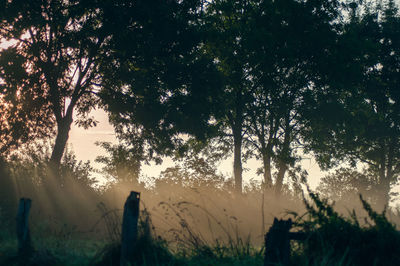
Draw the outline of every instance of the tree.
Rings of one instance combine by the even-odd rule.
[[[207,10],[209,26],[211,33],[206,43],[206,51],[213,56],[219,70],[223,75],[223,90],[219,93],[218,110],[214,115],[222,130],[221,135],[233,138],[235,184],[237,191],[241,191],[242,177],[242,157],[247,158],[250,146],[254,149],[253,155],[263,160],[263,170],[266,186],[272,186],[272,163],[275,162],[277,169],[276,187],[280,192],[284,176],[289,165],[293,166],[296,159],[294,155],[293,143],[297,141],[299,130],[299,110],[302,103],[302,95],[311,81],[311,74],[318,57],[314,54],[329,49],[330,42],[320,41],[321,37],[313,32],[317,32],[325,37],[334,37],[333,22],[339,16],[336,9],[337,1],[307,1],[303,2],[291,1],[213,1]],[[245,157],[241,152],[246,147]]]
[[[0,108],[1,112],[0,117],[0,157],[6,157],[11,152],[19,147],[23,144],[29,142],[39,139],[50,137],[54,135],[53,128],[54,124],[48,104],[42,101],[31,101],[34,96],[37,88],[33,86],[26,88],[27,92],[21,95],[16,88],[5,83],[0,78]],[[23,59],[22,57],[17,58],[13,57],[14,52],[13,48],[8,50],[0,52],[0,76],[6,75],[14,79],[17,84],[21,84],[27,78],[20,66]]]
[[[212,60],[202,51],[203,29],[201,25],[203,17],[203,1],[164,1],[158,0],[153,2],[145,1],[137,1],[133,6],[127,6],[123,13],[128,15],[119,16],[120,20],[115,21],[118,31],[110,42],[110,49],[106,64],[102,64],[103,82],[103,88],[100,93],[103,105],[109,113],[110,120],[114,125],[119,138],[129,144],[135,144],[139,138],[142,143],[142,151],[145,159],[154,159],[160,163],[160,155],[172,155],[183,143],[182,134],[195,136],[200,140],[206,140],[213,131],[213,126],[209,124],[211,113],[210,104],[219,85],[219,75],[216,71]]]
[[[157,144],[156,138],[163,143],[169,143],[168,122],[158,130],[154,121],[168,121],[172,117],[181,119],[180,128],[190,124],[191,128],[201,128],[199,123],[185,114],[192,114],[196,105],[205,109],[203,91],[196,88],[194,97],[203,100],[183,103],[184,108],[166,114],[157,102],[163,101],[169,97],[168,87],[181,90],[180,96],[167,103],[179,102],[184,95],[191,94],[191,89],[181,86],[183,82],[190,87],[201,87],[204,82],[195,75],[188,76],[186,65],[192,61],[199,61],[195,68],[190,69],[191,73],[200,73],[208,68],[208,62],[199,60],[191,51],[198,39],[188,18],[197,15],[202,1],[135,1],[128,0],[112,1],[57,1],[45,0],[33,3],[15,0],[2,2],[1,37],[16,43],[4,53],[2,81],[8,89],[3,91],[9,95],[2,100],[14,101],[13,105],[23,110],[28,108],[23,100],[29,97],[36,106],[44,105],[43,110],[50,110],[48,117],[43,117],[47,122],[53,119],[57,133],[51,161],[55,166],[59,165],[68,137],[68,133],[72,124],[74,110],[79,116],[77,124],[86,127],[94,126],[97,122],[86,116],[92,108],[96,107],[99,99],[97,95],[100,90],[103,97],[103,106],[114,112],[111,119],[117,123],[120,107],[135,108],[135,118],[142,133],[152,140],[153,147]],[[118,89],[126,90],[130,83],[135,83],[135,93],[144,100],[140,103],[132,101],[127,103]],[[9,73],[9,65],[18,70]],[[22,82],[18,75],[24,75]],[[151,132],[143,129],[152,128]],[[142,113],[137,116],[136,110]],[[17,131],[17,127],[11,129]]]
[[[214,115],[220,128],[220,135],[233,139],[233,172],[236,192],[241,193],[243,185],[242,176],[243,139],[245,134],[244,125],[247,114],[246,106],[252,98],[248,98],[250,85],[248,70],[248,53],[247,48],[244,44],[253,28],[249,28],[248,22],[253,6],[253,1],[232,1],[218,0],[211,3],[207,10],[208,29],[209,33],[206,43],[206,51],[213,57],[218,69],[223,77],[222,91],[220,90],[213,106],[217,106]]]
[[[139,141],[136,146],[128,148],[129,146],[121,143],[117,145],[113,145],[108,142],[101,142],[96,144],[106,150],[109,156],[98,156],[95,161],[104,164],[103,171],[106,175],[107,178],[120,183],[131,184],[138,184],[141,165],[141,162],[145,160],[142,154],[143,151]]]
[[[374,172],[379,179],[375,188],[380,191],[381,199],[381,205],[387,205],[390,199],[389,194],[391,186],[397,181],[400,173],[400,166],[399,162],[400,126],[399,112],[400,104],[398,85],[399,80],[400,50],[399,26],[400,20],[394,1],[389,1],[385,4],[373,6],[368,5],[359,7],[353,3],[349,20],[345,27],[338,44],[343,55],[338,56],[342,70],[341,74],[348,72],[346,78],[332,78],[324,90],[319,90],[315,95],[314,112],[321,115],[311,122],[308,136],[310,140],[310,147],[317,155],[317,159],[323,167],[328,168],[343,161],[349,162],[354,166],[358,163],[362,163],[368,166],[370,171]]]
[[[216,171],[216,167],[213,163],[209,163],[207,159],[196,156],[185,159],[181,162],[172,167],[166,169],[160,173],[160,177],[156,181],[156,187],[161,187],[167,185],[172,185],[189,188],[197,188],[220,189],[226,188],[229,184],[229,181],[226,181],[224,176]]]
[[[32,132],[51,132],[56,126],[56,138],[51,157],[51,162],[58,168],[68,139],[68,135],[73,119],[73,113],[77,110],[78,118],[77,123],[85,127],[89,127],[96,124],[93,119],[85,117],[90,110],[95,107],[97,99],[94,93],[96,89],[94,85],[100,82],[99,64],[101,57],[105,52],[105,46],[110,35],[103,30],[103,25],[100,19],[103,13],[96,5],[96,1],[57,1],[47,0],[30,2],[16,0],[1,2],[2,18],[0,25],[0,37],[16,43],[3,51],[0,60],[0,77],[2,81],[3,105],[16,109],[18,120],[14,122],[9,115],[2,117],[2,125],[13,121],[9,126],[11,137],[19,131],[33,128]],[[22,126],[17,122],[24,118],[27,119],[28,126]]]
[[[264,182],[267,187],[274,187],[277,192],[281,192],[284,178],[287,171],[301,159],[297,153],[298,149],[302,147],[302,141],[300,133],[303,126],[301,115],[305,102],[305,98],[311,89],[311,85],[315,80],[315,72],[321,59],[326,57],[325,53],[331,49],[336,39],[335,29],[339,20],[338,1],[306,1],[302,2],[287,0],[289,1],[261,1],[249,24],[255,30],[246,44],[250,52],[249,59],[249,74],[252,83],[250,91],[252,98],[248,107],[248,117],[245,123],[249,141],[255,150],[256,157],[261,158],[263,162],[261,171],[264,175]],[[275,167],[276,173],[272,173]]]
[[[337,169],[334,173],[326,175],[322,178],[316,190],[323,196],[328,198],[336,202],[346,203],[346,204],[358,202],[359,194],[362,194],[363,198],[372,201],[376,201],[376,196],[375,192],[373,188],[377,185],[377,179],[375,174],[367,171],[360,172],[349,168],[342,168]]]

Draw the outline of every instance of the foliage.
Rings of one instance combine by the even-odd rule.
[[[204,139],[208,133],[206,125],[209,118],[209,101],[214,92],[214,84],[218,83],[218,78],[213,69],[212,61],[200,52],[202,33],[198,26],[201,20],[203,1],[158,1],[136,1],[134,5],[126,4],[122,14],[127,15],[113,14],[121,19],[117,21],[116,27],[119,31],[110,42],[112,48],[107,63],[103,65],[104,82],[104,89],[100,92],[102,103],[110,115],[110,121],[115,127],[118,137],[129,143],[142,142],[143,149],[148,149],[149,156],[157,154],[172,154],[181,141],[179,133],[189,133]]]
[[[316,190],[324,197],[336,202],[347,203],[355,202],[354,201],[358,196],[360,194],[370,202],[377,203],[377,196],[379,195],[379,191],[374,190],[375,187],[376,189],[377,181],[375,173],[371,173],[364,169],[362,172],[354,170],[350,168],[338,168],[334,173],[324,176],[321,180]]]
[[[48,170],[48,163],[51,158],[51,143],[48,139],[47,141],[38,141],[24,146],[20,149],[10,154],[10,156],[7,160],[7,166],[10,172],[11,178],[25,185],[27,190],[38,188],[46,182],[46,178],[49,173]],[[61,163],[59,180],[60,178],[61,185],[65,185],[69,182],[77,182],[80,186],[93,189],[93,185],[97,182],[91,175],[93,171],[89,161],[86,162],[78,161],[75,154],[72,150],[67,149]],[[29,183],[32,185],[27,185]]]
[[[202,188],[217,189],[222,188],[226,186],[228,182],[226,182],[225,177],[221,174],[217,173],[215,165],[209,163],[203,158],[195,156],[195,157],[184,159],[180,166],[179,164],[173,167],[169,167],[160,173],[160,177],[156,181],[156,189],[164,185],[176,185],[180,187],[195,188]]]
[[[63,158],[61,162],[60,173],[64,178],[65,182],[69,181],[77,183],[78,187],[89,189],[94,189],[98,181],[92,175],[95,169],[91,166],[90,161],[83,162],[82,160],[78,161],[76,154],[71,150],[67,149],[64,154]]]
[[[131,144],[131,146],[126,145],[122,144],[113,145],[108,142],[99,142],[95,145],[101,146],[110,156],[98,156],[95,161],[98,163],[104,164],[102,171],[107,179],[112,182],[114,181],[122,183],[131,183],[135,184],[139,182],[139,177],[141,166],[141,164],[145,159],[143,155],[143,150],[142,143],[139,143],[135,146]]]
[[[249,76],[251,83],[250,91],[251,99],[246,107],[248,116],[245,120],[246,133],[256,158],[264,161],[259,173],[263,173],[266,187],[275,187],[277,192],[281,192],[284,178],[289,170],[297,167],[301,158],[297,151],[302,144],[300,132],[303,126],[301,119],[301,111],[305,102],[305,98],[312,88],[309,84],[314,82],[315,63],[325,56],[323,52],[316,52],[330,49],[335,40],[335,25],[334,21],[338,19],[337,1],[307,1],[303,2],[293,1],[256,1],[254,12],[248,22],[253,30],[246,43],[250,48],[248,52]],[[318,36],[314,35],[318,31]]]
[[[99,83],[100,79],[98,66],[100,58],[104,54],[107,35],[102,26],[100,7],[95,5],[95,1],[51,1],[27,2],[16,0],[1,2],[1,10],[0,34],[1,38],[14,43],[1,52],[0,67],[0,77],[2,81],[2,104],[6,106],[5,110],[10,111],[17,110],[15,119],[7,113],[1,118],[12,123],[9,128],[11,136],[15,137],[15,142],[20,139],[17,133],[28,127],[28,132],[45,132],[49,135],[57,127],[57,136],[53,149],[51,160],[59,166],[68,137],[68,133],[73,120],[73,112],[77,111],[78,117],[77,124],[87,127],[97,124],[94,120],[86,116],[90,110],[96,106],[96,101],[94,84]],[[23,118],[26,125],[16,123]],[[24,112],[28,112],[29,116],[24,116]]]
[[[398,72],[400,43],[398,34],[400,17],[394,1],[390,0],[380,4],[376,2],[359,6],[355,3],[350,6],[348,22],[344,24],[335,49],[332,50],[335,57],[333,65],[342,68],[326,74],[327,80],[313,91],[308,100],[305,120],[306,128],[304,136],[308,141],[308,151],[312,151],[323,168],[329,168],[343,162],[347,162],[354,166],[361,163],[368,167],[377,177],[377,186],[381,191],[380,195],[381,205],[388,204],[390,188],[395,184],[400,172],[398,147],[399,143],[399,123]],[[348,75],[341,75],[347,71]]]
[[[370,205],[360,196],[361,201],[367,216],[365,225],[360,224],[355,212],[352,213],[350,218],[346,218],[337,213],[332,206],[328,204],[326,200],[321,200],[318,194],[310,193],[311,202],[305,200],[305,204],[307,209],[307,217],[300,218],[297,222],[297,226],[307,234],[306,241],[300,247],[300,251],[312,263],[321,260],[321,257],[328,256],[334,261],[349,265],[396,265],[400,262],[397,255],[399,251],[400,236],[394,225],[388,221],[385,215],[385,211],[378,213],[373,210]]]

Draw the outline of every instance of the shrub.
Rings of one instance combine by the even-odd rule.
[[[393,224],[388,221],[385,215],[385,210],[381,213],[375,212],[367,202],[360,195],[360,199],[364,208],[368,215],[363,225],[360,224],[359,219],[354,211],[351,213],[350,218],[346,218],[334,211],[333,206],[327,203],[327,201],[320,199],[317,194],[311,193],[309,194],[313,204],[305,200],[305,204],[307,209],[307,217],[299,219],[296,223],[299,228],[308,234],[307,240],[303,244],[299,246],[298,250],[313,264],[325,257],[337,263],[355,265],[400,265],[400,235]]]

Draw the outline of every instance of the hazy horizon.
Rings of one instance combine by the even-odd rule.
[[[94,167],[100,169],[102,165],[94,162],[94,161],[97,156],[106,155],[106,152],[102,148],[95,145],[96,141],[118,142],[115,136],[113,127],[108,121],[107,113],[103,109],[98,109],[91,112],[90,116],[94,116],[98,122],[97,126],[87,129],[81,128],[74,124],[72,125],[68,143],[76,155],[78,160],[87,161],[89,160]],[[314,189],[317,187],[320,180],[329,171],[325,172],[321,171],[318,165],[310,155],[306,155],[308,159],[304,159],[301,165],[308,173],[308,184]],[[156,165],[152,162],[151,165],[142,165],[141,174],[147,176],[156,177],[165,169],[174,165],[174,164],[171,158],[165,158],[164,162],[160,165]],[[256,174],[256,170],[261,166],[262,162],[251,158],[247,163],[243,163],[244,170],[243,175],[244,182],[248,182],[252,178],[257,180],[261,180],[262,176]],[[233,156],[230,158],[219,163],[218,171],[228,177],[233,177]]]

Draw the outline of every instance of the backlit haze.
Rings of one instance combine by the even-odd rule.
[[[95,142],[102,141],[117,143],[117,142],[112,125],[109,124],[107,114],[102,110],[96,110],[91,113],[98,122],[97,126],[86,130],[75,125],[72,126],[68,143],[70,148],[74,151],[78,159],[85,161],[90,160],[94,167],[100,169],[101,165],[94,162],[95,158],[98,156],[107,154],[102,148],[95,145]],[[314,159],[312,159],[310,155],[306,155],[302,163],[302,167],[309,173],[308,182],[310,187],[314,189],[317,186],[320,179],[324,174],[320,169]],[[141,174],[150,177],[157,177],[159,173],[168,167],[173,166],[173,161],[169,158],[164,158],[164,161],[162,165],[156,165],[154,164],[142,166]],[[257,180],[261,180],[262,176],[257,176],[256,171],[261,165],[262,162],[253,159],[243,164],[244,168],[243,176],[244,182],[248,182],[252,178]],[[233,157],[221,162],[218,170],[226,176],[231,178],[233,175]],[[103,181],[101,175],[101,174],[96,176],[101,183]]]

